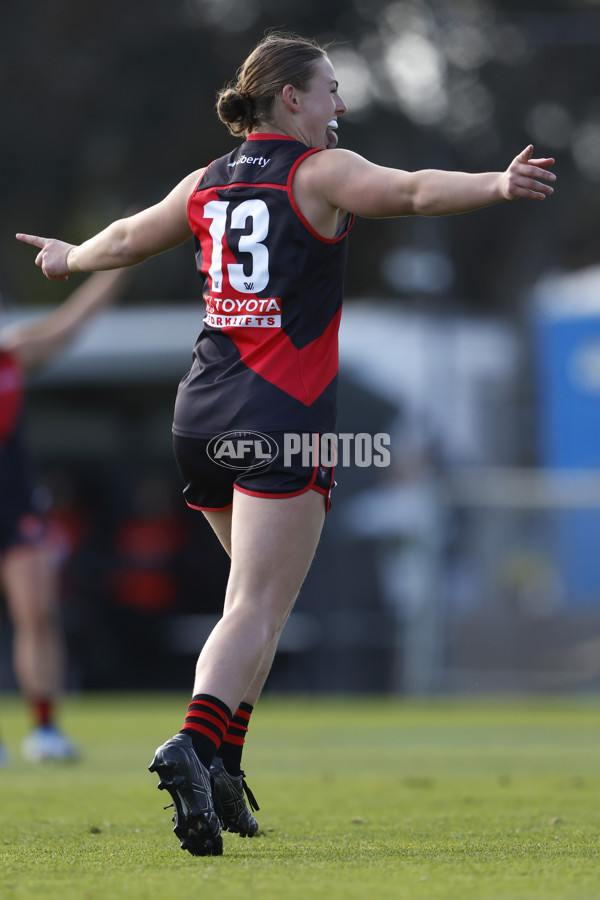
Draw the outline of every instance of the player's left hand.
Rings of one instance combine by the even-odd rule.
[[[75,245],[55,239],[36,236],[22,233],[18,233],[15,238],[40,249],[34,263],[41,268],[44,275],[51,280],[67,280],[70,273],[67,262],[68,253]]]
[[[553,194],[554,190],[549,182],[556,181],[556,175],[548,169],[555,163],[554,158],[548,158],[532,159],[533,145],[528,145],[511,163],[507,170],[501,175],[501,191],[505,199],[510,200],[525,198],[537,200],[542,200]]]

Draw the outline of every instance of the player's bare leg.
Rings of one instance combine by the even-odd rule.
[[[1,574],[9,611],[14,630],[13,654],[15,674],[22,692],[28,697],[49,695],[56,696],[61,683],[63,654],[61,637],[56,620],[57,575],[55,564],[48,550],[37,546],[19,546],[8,550],[2,561]]]
[[[247,687],[242,700],[253,707],[258,699],[271,669],[277,649],[281,627],[266,647],[261,661],[252,681]],[[221,511],[206,511],[204,515],[227,553],[231,558],[232,527],[233,509],[229,508]],[[292,610],[296,597],[294,596],[291,601],[283,619],[283,625]],[[311,490],[310,495],[320,497],[321,506],[325,505],[323,497]],[[275,500],[269,502],[281,504],[288,501]],[[317,521],[319,518],[318,501],[317,503]],[[313,506],[312,500],[309,506]]]
[[[219,697],[231,709],[236,709],[251,687],[256,695],[257,679],[266,678],[279,636],[310,566],[319,540],[325,517],[325,506],[323,496],[313,490],[286,500],[258,498],[235,491],[231,520],[231,569],[226,592],[223,616],[209,637],[198,658],[194,691]]]
[[[268,674],[280,634],[313,558],[325,517],[325,502],[320,494],[310,491],[297,497],[283,500],[259,498],[235,492],[232,510],[206,514],[208,519],[232,560],[222,618],[208,638],[197,663],[194,696],[183,731],[159,747],[150,768],[160,775],[159,787],[169,790],[175,807],[174,828],[183,848],[196,855],[219,855],[222,851],[222,840],[214,821],[214,812],[207,781],[208,769],[222,807],[221,814],[224,828],[251,837],[259,827],[244,798],[245,792],[253,812],[259,807],[245,783],[243,770],[236,774],[226,769],[222,759],[213,755],[218,743],[207,742],[206,734],[214,727],[225,738],[243,697],[257,698]],[[204,733],[200,744],[195,729]]]
[[[0,574],[14,631],[13,650],[15,676],[22,694],[33,706],[42,701],[50,707],[54,705],[62,688],[64,657],[63,641],[58,619],[58,571],[54,555],[46,546],[20,546],[9,549],[3,556]],[[49,722],[34,729],[25,741],[24,752],[31,760],[38,761],[46,759],[72,759],[77,756],[77,751],[71,742]]]

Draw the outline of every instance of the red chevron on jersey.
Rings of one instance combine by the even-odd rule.
[[[322,334],[310,343],[299,350],[294,347],[289,337],[281,330],[265,341],[262,332],[252,328],[229,334],[239,350],[242,362],[259,375],[308,407],[317,399],[336,376],[339,364],[338,353],[338,334],[341,311],[340,309]]]

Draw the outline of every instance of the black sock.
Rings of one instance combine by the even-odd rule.
[[[180,732],[190,735],[196,753],[202,764],[208,768],[227,731],[231,717],[231,712],[227,706],[217,698],[206,694],[199,694],[194,696],[188,707],[185,723]]]
[[[242,702],[231,718],[228,730],[217,752],[221,758],[226,769],[231,775],[236,776],[240,774],[243,749],[246,735],[248,730],[250,717],[254,707],[249,704]]]

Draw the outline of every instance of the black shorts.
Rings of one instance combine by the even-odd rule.
[[[8,500],[2,502],[2,508],[0,512],[0,556],[9,549],[16,546],[33,546],[41,544],[46,537],[48,529],[46,517],[36,506],[34,502],[26,503],[22,500]]]
[[[234,489],[252,496],[264,498],[291,498],[313,489],[324,496],[328,513],[331,503],[331,491],[334,485],[334,465],[321,464],[318,454],[297,453],[290,455],[286,447],[284,432],[267,433],[233,431],[210,438],[188,438],[174,434],[173,443],[176,460],[185,485],[183,492],[186,503],[192,508],[207,511],[223,510],[232,506]],[[312,442],[318,446],[318,435],[306,435]]]
[[[40,544],[45,538],[47,533],[47,522],[46,515],[49,504],[44,490],[36,487],[29,456],[23,443],[21,431],[17,428],[0,447],[0,554],[15,546]]]

